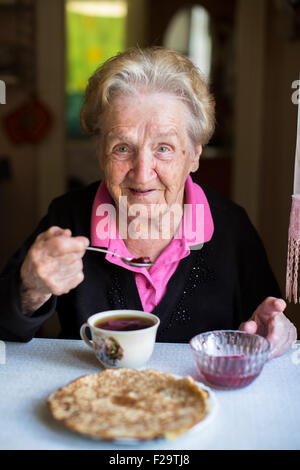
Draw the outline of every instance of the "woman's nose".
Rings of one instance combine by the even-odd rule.
[[[154,162],[152,156],[144,152],[139,152],[133,162],[132,168],[130,172],[130,177],[134,178],[135,182],[144,183],[148,181],[153,178],[154,173]]]

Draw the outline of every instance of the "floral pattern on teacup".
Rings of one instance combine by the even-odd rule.
[[[96,348],[99,359],[103,362],[108,365],[115,366],[118,360],[122,360],[124,351],[123,349],[115,338],[111,337],[102,337],[97,341]]]

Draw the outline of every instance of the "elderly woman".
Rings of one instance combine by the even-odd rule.
[[[285,304],[269,266],[262,244],[243,209],[210,190],[201,188],[193,182],[190,174],[197,170],[203,145],[208,143],[214,128],[214,100],[195,66],[185,57],[176,52],[160,48],[131,49],[109,60],[95,72],[89,81],[81,114],[81,123],[84,130],[96,138],[99,164],[103,171],[104,180],[55,199],[36,230],[9,262],[1,277],[0,293],[1,297],[0,333],[1,339],[27,341],[33,337],[41,325],[54,311],[58,312],[63,338],[78,338],[80,326],[91,315],[99,311],[114,309],[140,309],[157,314],[161,320],[157,341],[186,342],[194,335],[205,330],[238,328],[265,336],[271,341],[273,357],[286,351],[296,339],[296,329],[284,314]],[[115,256],[86,251],[88,244],[104,247],[121,255],[138,258],[148,256],[154,265],[149,268],[129,266]]]

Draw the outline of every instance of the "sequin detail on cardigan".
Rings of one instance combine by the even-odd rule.
[[[195,261],[185,285],[182,295],[175,308],[171,313],[168,320],[167,325],[160,330],[160,340],[163,340],[163,335],[171,328],[175,325],[186,325],[191,319],[192,313],[188,305],[188,298],[192,295],[194,290],[204,282],[213,281],[216,279],[215,271],[208,266],[204,254],[202,250],[197,253]]]
[[[116,271],[115,271],[112,276],[112,283],[111,287],[108,292],[108,300],[111,307],[111,309],[127,309],[127,304],[124,296],[122,290],[118,275]]]

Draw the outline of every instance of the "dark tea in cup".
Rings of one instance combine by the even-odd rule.
[[[151,318],[142,317],[138,316],[131,315],[125,316],[120,316],[116,315],[116,316],[107,317],[98,321],[93,325],[97,328],[100,328],[105,330],[118,331],[129,331],[138,330],[146,328],[153,326],[156,322]]]

